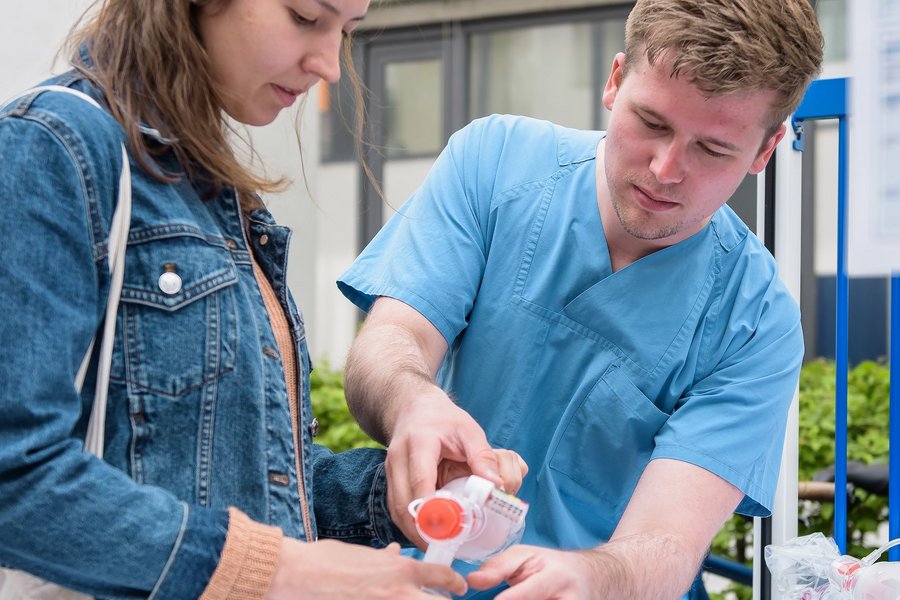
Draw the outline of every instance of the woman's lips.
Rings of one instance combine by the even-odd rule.
[[[303,92],[300,90],[295,90],[288,88],[286,88],[276,84],[271,84],[282,106],[286,108],[292,106],[298,97]]]

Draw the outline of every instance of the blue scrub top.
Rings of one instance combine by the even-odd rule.
[[[523,117],[495,116],[477,120],[453,136],[420,189],[388,223],[337,283],[343,294],[365,311],[379,295],[396,298],[418,310],[443,334],[450,348],[438,377],[443,388],[484,427],[491,445],[517,450],[531,467],[519,495],[530,504],[524,543],[571,549],[592,547],[610,537],[647,462],[658,457],[690,462],[718,475],[745,493],[738,512],[756,516],[769,515],[779,470],[787,411],[797,384],[803,349],[798,307],[778,279],[771,254],[726,205],[700,233],[613,273],[596,201],[596,148],[604,133],[573,130]]]

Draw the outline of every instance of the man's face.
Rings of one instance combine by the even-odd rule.
[[[626,77],[624,71],[624,54],[618,54],[603,94],[603,103],[611,112],[604,152],[604,164],[608,195],[600,189],[601,211],[609,219],[612,213],[603,209],[605,204],[614,210],[618,223],[604,223],[609,237],[652,250],[680,242],[702,229],[715,211],[731,197],[747,173],[758,173],[763,169],[784,132],[784,126],[775,134],[767,137],[765,126],[776,92],[764,91],[743,92],[708,98],[684,77],[671,78],[669,60],[662,56],[653,67],[643,57],[630,66]]]

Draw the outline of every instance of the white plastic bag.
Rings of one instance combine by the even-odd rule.
[[[795,538],[780,546],[773,545],[765,546],[764,557],[772,576],[775,590],[788,600],[900,600],[900,563],[874,563],[891,547],[900,545],[900,539],[893,540],[861,559],[841,554],[835,542],[821,533],[816,533]]]
[[[92,597],[53,584],[22,571],[7,569],[0,569],[0,600],[91,600]]]
[[[836,600],[850,597],[844,595],[830,583],[832,564],[842,556],[835,542],[820,532],[809,535],[795,538],[780,546],[772,545],[766,546],[764,553],[765,560],[771,573],[774,588],[787,600]]]

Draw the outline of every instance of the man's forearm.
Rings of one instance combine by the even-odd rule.
[[[594,549],[580,552],[587,558],[594,597],[609,600],[674,600],[683,596],[689,588],[701,564],[703,557],[690,549],[675,536],[670,534],[636,534],[616,539]]]
[[[388,444],[398,410],[403,410],[407,400],[415,396],[415,389],[436,386],[422,351],[411,331],[404,326],[392,323],[366,325],[360,333],[351,349],[345,369],[345,391],[348,407],[365,432],[381,443]]]

